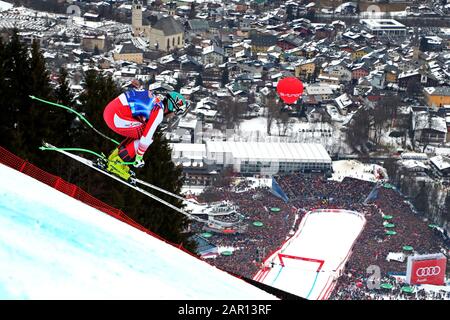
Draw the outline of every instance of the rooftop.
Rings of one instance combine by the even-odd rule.
[[[446,96],[450,96],[450,87],[427,87],[423,90],[429,95]]]
[[[295,143],[254,142],[215,141],[208,141],[206,144],[206,149],[208,153],[230,153],[232,157],[244,160],[249,159],[253,160],[258,159],[269,161],[306,162],[316,162],[331,163],[331,158],[325,149],[321,144]]]
[[[438,155],[440,156],[437,156],[430,158],[430,161],[440,170],[450,169],[450,158],[444,156]]]
[[[405,25],[393,19],[362,19],[361,18],[360,23],[366,26],[370,29],[374,29],[393,28],[405,28]]]
[[[182,25],[176,20],[171,16],[167,16],[169,17],[164,17],[158,20],[153,27],[155,29],[163,31],[164,35],[166,36],[175,35],[180,33],[184,33],[184,29]]]

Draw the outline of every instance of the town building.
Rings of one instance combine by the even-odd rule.
[[[407,36],[407,31],[406,26],[397,21],[393,19],[361,19],[360,22],[363,27],[369,32],[374,35],[379,36],[388,36],[392,37],[401,36]]]
[[[446,86],[447,87],[428,87],[424,88],[424,92],[425,98],[427,102],[427,105],[431,107],[442,107],[445,105],[450,105],[450,87]]]
[[[167,52],[176,49],[184,48],[184,26],[171,15],[159,19],[152,25],[146,25],[143,23],[142,10],[142,1],[134,0],[132,8],[132,31],[133,35],[143,37],[149,41],[149,48]]]

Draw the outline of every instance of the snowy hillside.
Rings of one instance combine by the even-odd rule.
[[[14,6],[13,5],[9,3],[4,1],[0,1],[0,12],[3,11],[5,11],[10,9]]]
[[[353,160],[341,160],[337,161],[333,161],[333,175],[330,180],[341,181],[346,177],[348,177],[367,181],[376,182],[387,177],[386,170],[382,167],[376,164],[365,164],[359,161]]]
[[[171,246],[144,233],[8,167],[0,165],[0,262],[0,299],[274,299],[274,297]]]

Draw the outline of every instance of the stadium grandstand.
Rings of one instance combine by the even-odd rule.
[[[244,175],[263,175],[270,176],[276,174],[280,174],[296,172],[327,172],[331,171],[332,165],[332,161],[329,155],[325,149],[321,144],[307,143],[244,142],[226,141],[209,141],[204,144],[172,144],[172,160],[177,164],[182,164],[185,170],[193,169],[199,171],[200,167],[207,171],[216,170],[220,170],[226,167],[232,167],[234,172]]]

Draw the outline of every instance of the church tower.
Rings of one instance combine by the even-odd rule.
[[[168,12],[170,16],[174,16],[176,12],[177,6],[176,2],[170,1],[172,2],[168,2],[167,5]]]
[[[141,1],[137,0],[133,0],[132,7],[132,31],[134,35],[138,35],[139,33],[143,31],[142,7],[142,5]]]

